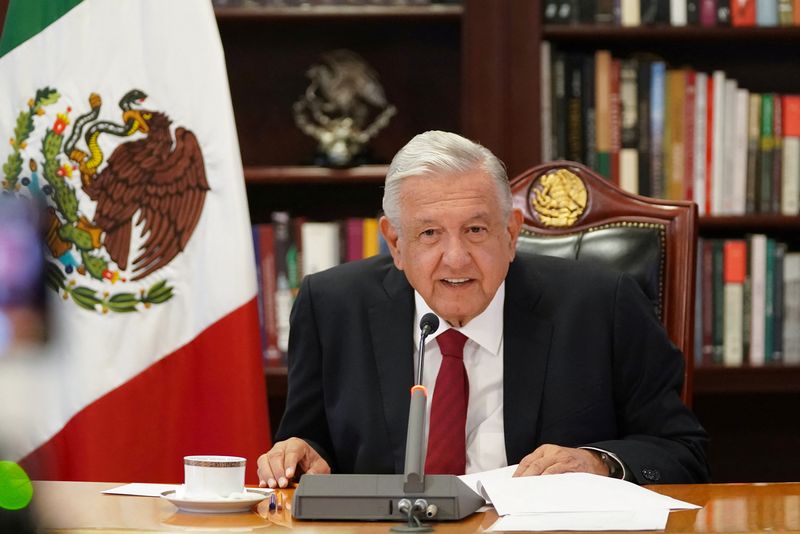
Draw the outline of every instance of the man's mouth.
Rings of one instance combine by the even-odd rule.
[[[446,278],[441,280],[446,284],[453,287],[457,287],[462,286],[470,282],[473,279],[467,278]]]

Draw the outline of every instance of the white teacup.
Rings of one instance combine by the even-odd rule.
[[[196,499],[211,499],[228,498],[244,492],[244,483],[246,459],[242,457],[230,456],[198,455],[184,457],[185,489],[185,497]]]

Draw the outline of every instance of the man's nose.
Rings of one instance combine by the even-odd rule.
[[[459,268],[468,264],[471,260],[469,249],[466,243],[461,238],[452,237],[445,240],[445,249],[443,253],[443,263],[450,268]]]

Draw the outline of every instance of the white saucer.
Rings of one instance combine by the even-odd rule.
[[[183,511],[198,513],[231,513],[248,511],[256,504],[269,497],[273,491],[264,489],[252,489],[248,488],[245,493],[245,498],[237,499],[217,499],[213,500],[203,499],[177,498],[175,490],[169,490],[161,493],[161,498],[165,499]]]

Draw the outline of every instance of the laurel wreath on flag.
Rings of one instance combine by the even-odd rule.
[[[109,272],[107,259],[97,252],[103,249],[98,236],[93,237],[86,227],[90,223],[80,211],[75,188],[67,182],[67,174],[59,159],[59,153],[62,148],[64,130],[68,122],[66,115],[59,114],[53,126],[48,128],[42,140],[41,151],[44,161],[42,177],[47,185],[33,188],[30,179],[20,179],[23,166],[22,152],[35,128],[34,117],[45,113],[44,107],[57,103],[60,96],[55,88],[46,87],[37,91],[34,97],[28,101],[28,107],[19,113],[10,143],[13,149],[2,168],[4,175],[2,187],[4,195],[21,196],[21,186],[27,187],[31,196],[41,196],[53,214],[51,220],[58,218],[57,238],[71,250],[75,248],[80,256],[81,264],[76,274],[88,274],[91,278],[103,282],[115,282],[119,274]],[[50,254],[45,267],[45,279],[48,286],[66,299],[70,298],[81,308],[99,313],[117,312],[122,313],[139,311],[170,300],[173,295],[173,287],[167,285],[167,280],[162,280],[137,293],[100,291],[86,285],[80,285],[75,278],[67,279],[72,270],[69,266],[66,273]],[[32,171],[39,167],[31,160]]]

